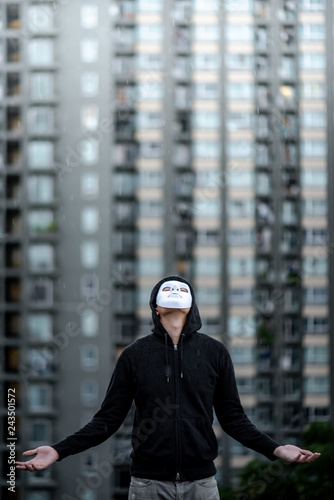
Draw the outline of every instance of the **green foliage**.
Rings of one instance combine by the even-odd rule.
[[[328,422],[318,422],[312,424],[303,435],[302,447],[321,453],[321,457],[315,461],[307,464],[295,464],[280,460],[268,463],[257,459],[250,462],[239,474],[240,480],[239,486],[236,490],[235,500],[313,500],[317,499],[330,500],[334,499],[334,427]],[[227,499],[234,500],[232,496]]]

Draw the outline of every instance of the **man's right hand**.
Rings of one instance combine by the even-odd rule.
[[[37,455],[33,459],[24,462],[16,461],[16,465],[17,469],[23,470],[27,470],[32,472],[45,469],[51,465],[59,458],[59,454],[55,449],[50,446],[42,446],[35,449],[26,451],[22,454],[25,456]]]

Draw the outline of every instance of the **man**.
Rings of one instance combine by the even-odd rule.
[[[32,471],[44,469],[55,462],[99,444],[116,432],[124,420],[134,399],[136,408],[132,437],[130,500],[170,500],[178,498],[185,500],[218,500],[219,496],[215,477],[216,469],[213,462],[218,452],[217,442],[212,426],[214,409],[222,429],[244,445],[264,455],[271,460],[282,458],[291,462],[312,462],[321,455],[292,445],[281,445],[259,430],[249,421],[240,403],[231,359],[223,343],[197,331],[201,328],[201,321],[192,287],[186,280],[176,276],[171,276],[162,280],[153,288],[150,303],[154,325],[151,334],[137,340],[124,349],[118,360],[102,405],[91,421],[78,431],[52,446],[44,446],[24,452],[25,456],[36,455],[32,460],[17,463],[17,468]]]

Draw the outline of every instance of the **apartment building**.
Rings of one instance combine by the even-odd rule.
[[[225,0],[103,0],[5,1],[0,4],[0,270],[1,386],[4,403],[9,388],[15,388],[17,452],[57,441],[82,426],[99,409],[116,359],[123,348],[135,339],[150,332],[149,294],[153,285],[165,274],[179,274],[193,282],[203,322],[202,331],[223,341],[232,353],[241,400],[252,421],[279,441],[297,443],[306,424],[331,418],[333,375],[330,366],[333,283],[333,123],[333,4],[324,0]],[[18,499],[29,500],[127,498],[130,435],[133,411],[112,440],[36,474],[17,473]],[[257,455],[225,436],[215,421],[215,429],[221,445],[216,462],[219,482],[233,485],[235,473]],[[7,494],[7,411],[2,411],[2,494]]]

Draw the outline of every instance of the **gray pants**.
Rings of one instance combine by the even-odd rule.
[[[132,476],[129,491],[128,500],[219,500],[219,494],[216,481],[214,476],[200,480],[190,481],[161,481],[148,479],[138,478]]]

